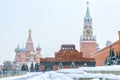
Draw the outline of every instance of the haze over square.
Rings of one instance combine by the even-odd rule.
[[[35,47],[36,47],[39,43],[42,49],[42,56],[53,56],[55,51],[57,51],[60,49],[60,45],[65,43],[66,44],[75,44],[78,50],[79,50],[79,45],[80,35],[82,34],[83,26],[83,19],[85,15],[86,9],[86,0],[75,0],[77,1],[69,0],[62,0],[58,1],[54,0],[38,0],[34,1],[30,0],[25,0],[27,1],[22,0],[16,1],[17,0],[8,1],[10,0],[5,1],[1,0],[0,3],[0,11],[1,9],[0,18],[0,34],[1,37],[0,42],[1,46],[0,55],[1,56],[0,61],[3,62],[3,60],[14,60],[15,53],[14,50],[16,46],[18,43],[23,45],[26,43],[29,29],[30,27],[32,30],[32,36]],[[116,34],[120,28],[119,26],[120,22],[120,15],[119,17],[120,12],[119,10],[120,4],[119,6],[120,1],[111,1],[107,0],[105,1],[101,0],[99,1],[93,0],[89,0],[90,4],[89,6],[92,18],[93,18],[93,26],[94,34],[97,38],[97,39],[98,44],[99,42],[100,48],[104,47],[107,40],[109,40],[113,42],[118,39],[118,35],[116,35]]]

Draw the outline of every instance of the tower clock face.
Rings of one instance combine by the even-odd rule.
[[[89,30],[86,30],[87,35],[90,35],[91,33],[92,32],[88,29]]]

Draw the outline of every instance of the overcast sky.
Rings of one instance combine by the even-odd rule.
[[[76,49],[79,50],[79,39],[83,29],[83,20],[86,13],[86,1],[88,0],[0,0],[0,38],[1,36],[0,43],[0,62],[2,62],[5,60],[14,60],[15,54],[14,50],[17,46],[18,43],[22,45],[26,43],[28,36],[28,31],[30,27],[32,30],[32,37],[34,44],[35,49],[38,43],[40,45],[42,49],[41,54],[42,52],[42,56],[54,56],[54,52],[58,51],[60,48],[61,44],[74,44],[76,45]],[[107,40],[114,42],[119,39],[118,38],[118,32],[120,29],[120,0],[89,0],[89,4],[90,14],[93,20],[93,27],[94,35],[96,35],[97,39],[97,43],[99,43],[100,48],[104,47]]]

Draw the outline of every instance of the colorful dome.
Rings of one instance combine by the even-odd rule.
[[[20,52],[25,52],[26,50],[26,48],[22,47],[20,48]]]
[[[38,43],[38,46],[36,48],[37,51],[41,51],[40,45]]]
[[[27,49],[23,47],[19,47],[19,44],[16,49],[15,47],[15,52],[20,53],[27,51],[25,50]]]
[[[15,48],[15,52],[19,53],[20,52],[20,48],[19,45]]]

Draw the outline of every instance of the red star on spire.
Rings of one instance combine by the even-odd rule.
[[[86,2],[88,6],[89,2],[89,1]]]

